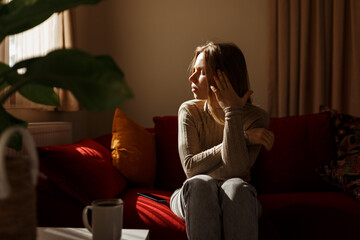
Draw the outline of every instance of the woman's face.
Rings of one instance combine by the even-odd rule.
[[[204,53],[202,52],[197,56],[196,61],[194,67],[193,73],[189,78],[190,83],[191,81],[191,86],[193,94],[195,99],[207,99],[208,97],[208,93],[209,89],[207,78],[206,76],[205,59]]]

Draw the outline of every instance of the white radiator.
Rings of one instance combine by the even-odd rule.
[[[72,143],[72,122],[33,122],[28,124],[28,130],[32,135],[34,139],[36,146],[46,146],[51,145],[68,144]]]
[[[72,143],[72,122],[33,122],[28,124],[28,129],[33,137],[36,146],[46,146],[53,145],[68,144]],[[22,147],[21,151],[16,151],[10,148],[6,148],[5,152],[6,156],[15,157],[19,155],[27,155],[26,148]]]

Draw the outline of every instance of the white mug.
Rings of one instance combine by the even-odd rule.
[[[100,199],[92,202],[91,206],[86,206],[83,211],[83,222],[85,226],[93,235],[93,240],[120,240],[123,224],[123,201],[120,199]],[[88,210],[91,210],[92,214],[92,222],[91,227],[88,220]]]

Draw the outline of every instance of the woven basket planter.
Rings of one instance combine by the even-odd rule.
[[[32,138],[25,128],[13,128],[5,131],[0,138],[0,239],[29,240],[36,240],[36,229],[37,225],[36,220],[36,200],[35,185],[37,177],[38,167],[38,161],[35,147]],[[6,147],[6,143],[10,136],[15,132],[20,132],[23,136],[24,141],[27,146],[29,157],[18,156],[14,157],[5,157]]]

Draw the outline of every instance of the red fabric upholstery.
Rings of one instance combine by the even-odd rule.
[[[44,178],[39,178],[37,185],[37,222],[38,226],[45,227],[83,227],[82,218],[82,209],[84,208],[84,204],[79,201],[60,189],[56,184],[48,179]]]
[[[260,218],[259,223],[259,240],[279,240],[281,239],[276,225],[272,222],[270,218]]]
[[[139,228],[150,229],[150,239],[164,239],[181,240],[187,239],[184,222],[175,215],[169,208],[169,202],[172,192],[146,189],[131,189],[125,193],[122,198],[124,202],[124,228]],[[137,195],[138,192],[150,193],[161,197],[167,199],[167,203],[165,204],[159,203],[144,197]]]
[[[254,168],[253,184],[257,187],[263,211],[259,227],[260,231],[259,240],[300,239],[357,239],[360,222],[360,203],[355,201],[351,196],[333,188],[319,177],[315,169],[323,163],[336,158],[336,152],[328,114],[314,114],[304,116],[280,118],[272,118],[270,122],[270,128],[275,134],[274,148],[270,151],[262,150]],[[76,144],[71,146],[54,146],[46,148],[40,148],[40,160],[41,170],[50,176],[46,185],[41,180],[38,187],[38,206],[39,226],[64,226],[81,227],[81,213],[86,201],[97,196],[91,195],[98,191],[103,195],[109,191],[112,195],[123,189],[123,181],[111,164],[110,151],[111,133],[94,139],[99,143],[88,141],[78,143],[98,150],[102,157],[96,158],[76,153]],[[136,189],[128,184],[128,188],[119,195],[124,201],[124,227],[150,229],[150,239],[187,239],[185,226],[184,222],[175,216],[171,211],[168,204],[173,190],[181,186],[185,178],[178,155],[177,142],[177,116],[154,117],[154,131],[156,139],[157,155],[157,169],[155,189]],[[137,192],[146,192],[163,197],[168,200],[167,204],[161,204],[137,195]],[[98,165],[90,161],[94,160],[107,159],[100,162],[105,165]],[[329,188],[334,192],[326,192]]]
[[[157,163],[157,169],[156,180],[155,184],[157,189],[166,190],[174,190],[181,187],[186,178],[180,160],[178,152],[178,127],[177,123],[178,119],[177,116],[167,116],[165,117],[154,117],[153,119],[155,126],[154,125],[156,143]]]
[[[110,151],[111,153],[111,144],[112,134],[110,133],[111,134],[107,134],[94,138],[93,140],[100,144]]]
[[[360,203],[355,200],[350,194],[345,194],[341,192],[308,192],[304,193],[265,194],[259,196],[263,209],[263,218],[270,219],[276,226],[281,239],[312,239],[316,240],[321,239],[358,239],[358,233],[356,230],[360,225]]]
[[[110,152],[101,145],[90,139],[85,139],[77,143],[64,145],[40,147],[38,149],[40,164],[40,171],[42,172],[61,189],[73,197],[86,204],[98,198],[111,198],[121,193],[124,189],[127,181],[117,171],[112,165]]]
[[[336,147],[330,125],[330,116],[327,112],[320,114],[316,114],[292,117],[276,118],[271,118],[269,129],[275,133],[275,139],[273,148],[269,151],[262,149],[256,162],[253,174],[253,182],[260,193],[279,193],[296,192],[319,191],[325,191],[329,189],[330,185],[323,180],[316,171],[317,167],[326,162],[336,158]]]

